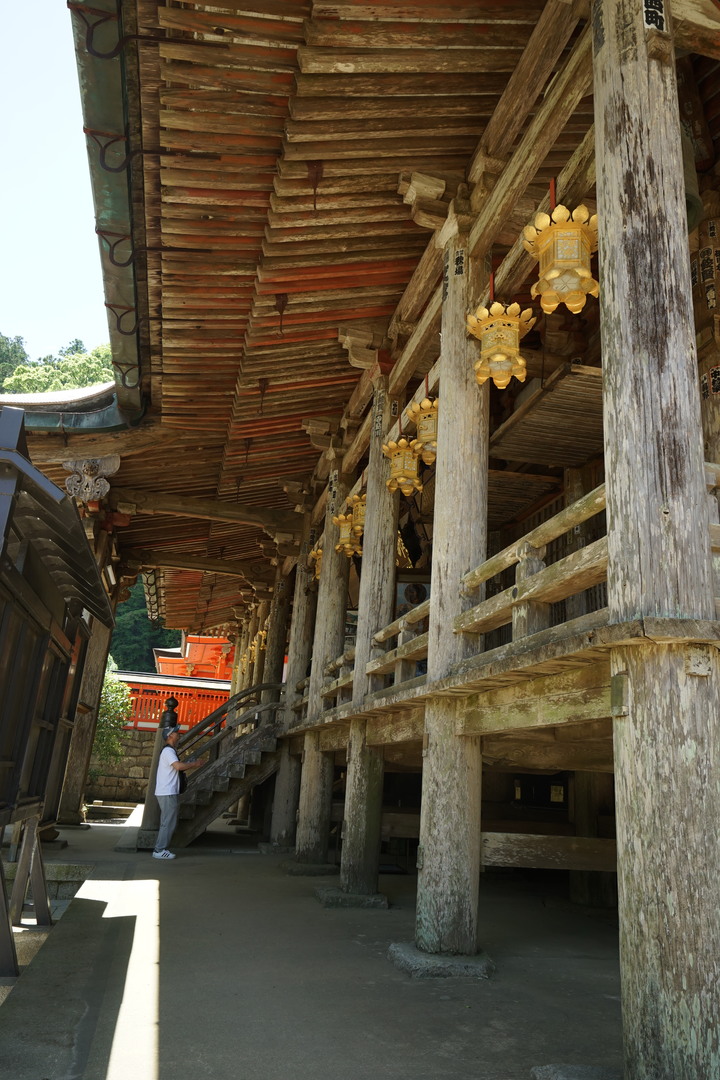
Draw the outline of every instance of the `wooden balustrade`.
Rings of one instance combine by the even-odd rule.
[[[345,702],[351,700],[354,671],[355,648],[351,647],[339,657],[326,665],[324,672],[325,677],[330,679],[321,690],[321,695],[326,709],[332,708]],[[333,674],[338,677],[332,679]]]
[[[516,584],[478,603],[454,620],[454,632],[481,635],[508,624],[513,625],[513,640],[519,640],[550,625],[550,605],[607,581],[608,553],[607,536],[602,537],[547,566],[543,562],[546,546],[606,509],[606,489],[603,483],[464,575],[460,584],[461,592],[467,594],[508,568],[516,566]],[[377,632],[373,637],[371,658],[366,667],[371,693],[424,682],[427,676],[417,674],[417,663],[427,658],[428,644],[427,622],[431,605],[428,599]],[[355,652],[353,647],[325,666],[324,675],[327,681],[321,692],[325,711],[351,701]],[[717,563],[716,604],[720,614],[720,524],[714,521],[710,526],[711,547]],[[602,609],[566,623],[567,627],[599,625],[607,621],[607,608]],[[705,463],[705,475],[708,491],[716,494],[720,488],[720,464]],[[305,695],[292,706],[301,724],[307,717],[307,679],[297,685],[297,692]]]
[[[423,674],[417,675],[418,662],[427,659],[428,641],[428,634],[424,629],[424,625],[429,615],[430,603],[429,599],[398,618],[374,635],[370,661],[365,668],[373,691],[386,689],[386,683],[397,686],[416,679],[422,681],[427,677]],[[389,649],[384,648],[393,638],[397,639],[395,648]]]

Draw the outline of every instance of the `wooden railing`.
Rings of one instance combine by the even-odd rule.
[[[552,605],[606,582],[608,565],[608,542],[605,534],[546,566],[543,560],[548,546],[606,510],[606,490],[603,484],[551,517],[465,575],[460,584],[461,594],[469,596],[482,585],[514,566],[516,571],[514,584],[472,606],[454,620],[455,633],[482,635],[511,624],[513,642],[550,627]],[[366,667],[370,693],[424,682],[427,677],[419,672],[418,664],[427,658],[430,600],[426,601],[378,631],[373,637],[371,657]],[[321,692],[326,710],[347,702],[352,696],[355,649],[349,649],[325,667],[326,684]],[[577,618],[563,621],[563,632],[599,625],[607,621],[607,607],[601,607]],[[710,525],[711,544],[716,565],[716,605],[720,616],[720,514]],[[705,463],[707,491],[716,493],[720,488],[720,464]],[[307,679],[296,688],[304,697],[292,706],[300,722],[307,718]]]
[[[354,674],[355,648],[351,647],[339,657],[331,662],[325,667],[324,676],[329,680],[321,690],[325,710],[331,708],[351,700]]]
[[[607,579],[607,536],[603,537],[545,567],[543,560],[546,545],[564,535],[603,511],[606,505],[604,484],[547,520],[464,576],[460,588],[466,595],[499,573],[515,565],[515,584],[473,606],[455,619],[454,628],[457,633],[483,634],[512,622],[512,638],[516,640],[550,626],[550,604],[583,592]]]
[[[291,705],[291,709],[296,715],[293,723],[298,724],[302,723],[307,717],[308,709],[308,694],[310,679],[308,676],[296,684],[295,691],[299,696]]]
[[[426,628],[431,602],[426,600],[374,634],[370,659],[366,668],[371,692],[402,684],[417,679],[424,681],[427,676],[418,673],[418,665],[427,659],[428,645],[428,634]],[[395,646],[388,649],[387,644],[396,640]]]

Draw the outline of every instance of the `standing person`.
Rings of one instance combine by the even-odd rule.
[[[157,859],[172,859],[176,857],[167,847],[177,824],[180,783],[180,772],[199,767],[202,763],[197,761],[180,762],[176,750],[180,735],[180,727],[175,724],[163,729],[164,745],[158,761],[155,792],[160,808],[160,824],[153,856]]]

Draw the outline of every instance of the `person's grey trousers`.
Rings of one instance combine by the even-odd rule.
[[[156,796],[160,809],[160,824],[154,851],[159,852],[168,848],[177,823],[179,796],[176,794]]]

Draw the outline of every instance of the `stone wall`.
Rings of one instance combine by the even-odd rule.
[[[102,764],[93,756],[91,760],[85,795],[86,801],[101,800],[109,802],[143,802],[145,797],[156,731],[126,730],[122,736],[123,756],[119,762],[113,765]]]

